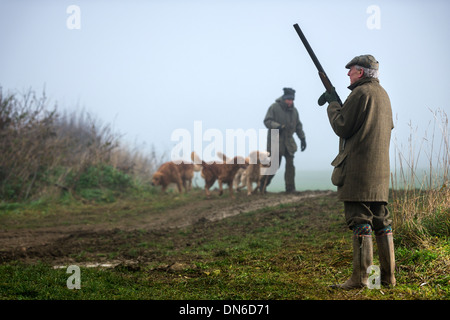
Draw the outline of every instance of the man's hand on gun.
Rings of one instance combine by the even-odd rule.
[[[318,102],[319,106],[323,106],[326,102],[330,103],[334,101],[338,102],[339,100],[339,99],[334,87],[332,87],[330,91],[326,91],[319,97]]]

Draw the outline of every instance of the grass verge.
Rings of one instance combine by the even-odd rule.
[[[80,256],[80,262],[75,261],[80,267],[81,289],[68,290],[67,281],[71,275],[66,272],[66,268],[55,269],[45,261],[29,264],[19,261],[10,261],[0,265],[0,299],[110,300],[114,299],[193,300],[323,300],[335,299],[356,300],[362,299],[381,300],[448,300],[450,296],[450,241],[444,237],[435,237],[433,246],[421,247],[408,247],[396,242],[396,252],[397,264],[396,273],[398,285],[394,288],[369,289],[346,291],[328,289],[328,285],[344,281],[351,273],[351,235],[344,224],[342,204],[333,196],[306,199],[301,202],[278,206],[245,213],[216,222],[201,221],[191,226],[180,229],[170,229],[159,232],[119,232],[127,243],[101,255],[122,258],[122,262],[113,268],[90,268],[81,262],[86,257]],[[378,263],[376,250],[373,263]],[[91,248],[83,248],[88,252]],[[135,199],[134,205],[139,205]]]

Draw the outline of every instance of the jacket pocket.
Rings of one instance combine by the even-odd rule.
[[[345,162],[347,155],[348,154],[341,153],[332,161],[331,165],[335,167],[332,173],[331,180],[333,184],[334,185],[339,187],[344,185],[345,175]]]

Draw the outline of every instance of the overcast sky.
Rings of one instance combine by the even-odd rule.
[[[354,56],[370,53],[380,62],[380,82],[391,98],[395,126],[391,148],[392,160],[396,145],[408,149],[411,125],[418,130],[413,142],[418,148],[433,119],[430,109],[449,111],[450,37],[450,2],[433,0],[421,1],[291,1],[287,0],[269,1],[106,1],[56,0],[52,1],[0,0],[0,85],[4,92],[25,92],[29,87],[40,93],[45,86],[46,96],[62,110],[84,109],[122,134],[124,143],[154,145],[158,152],[170,153],[177,142],[170,139],[176,129],[185,129],[194,136],[194,123],[200,121],[202,131],[215,130],[226,136],[226,130],[265,130],[263,121],[267,108],[281,95],[283,87],[292,87],[297,91],[295,105],[299,110],[308,146],[306,151],[296,153],[295,164],[298,170],[328,170],[338,151],[338,139],[330,128],[325,107],[318,107],[317,100],[324,90],[313,64],[293,28],[294,22],[299,24],[343,101],[350,94],[346,65]]]

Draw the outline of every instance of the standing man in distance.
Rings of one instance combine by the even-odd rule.
[[[393,240],[390,215],[387,206],[388,202],[390,173],[389,150],[391,134],[393,127],[392,112],[389,96],[379,83],[378,76],[379,62],[371,55],[362,55],[354,58],[345,66],[349,70],[350,84],[348,88],[352,91],[342,106],[338,102],[335,91],[324,93],[319,99],[319,105],[329,102],[327,111],[331,127],[339,138],[339,153],[332,163],[334,167],[332,181],[338,188],[338,197],[344,204],[346,223],[353,232],[353,274],[345,283],[333,286],[339,288],[348,289],[364,287],[368,285],[368,275],[367,270],[373,263],[372,232],[375,232],[379,252],[381,275],[381,284],[386,285],[396,285],[394,273],[395,262]]]
[[[300,120],[298,111],[294,105],[295,94],[295,90],[291,88],[283,88],[284,94],[280,97],[269,107],[264,120],[264,124],[268,128],[267,151],[271,153],[271,129],[279,129],[279,165],[281,165],[281,160],[283,156],[286,160],[285,175],[285,188],[287,193],[292,193],[296,192],[295,185],[295,178],[294,155],[298,148],[293,136],[296,133],[301,142],[301,151],[303,152],[306,148],[306,140],[302,124]],[[270,183],[274,175],[266,175],[261,179],[260,190],[264,190]]]

